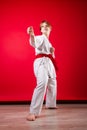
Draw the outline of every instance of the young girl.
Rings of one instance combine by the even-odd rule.
[[[27,32],[30,36],[30,45],[31,45],[35,48],[35,52],[36,58],[34,62],[34,72],[37,82],[37,84],[34,90],[30,107],[30,111],[28,117],[27,115],[27,120],[32,121],[33,121],[39,116],[41,112],[44,99],[45,94],[46,92],[46,108],[56,108],[56,99],[57,89],[56,72],[56,68],[54,58],[55,58],[54,53],[54,46],[53,48],[49,40],[49,36],[52,29],[52,28],[49,22],[45,20],[41,22],[40,26],[40,30],[42,34],[43,35],[35,36],[33,27],[29,27],[27,28]]]

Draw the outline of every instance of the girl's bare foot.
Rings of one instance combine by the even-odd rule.
[[[35,121],[35,115],[33,114],[29,114],[26,119],[29,121]]]

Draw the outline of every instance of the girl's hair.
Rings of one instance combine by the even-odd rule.
[[[41,31],[42,24],[45,23],[46,23],[48,27],[52,28],[51,24],[46,20],[43,20],[40,24],[40,29]]]

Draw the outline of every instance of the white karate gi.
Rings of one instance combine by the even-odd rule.
[[[57,89],[56,74],[54,66],[51,60],[47,57],[43,57],[35,59],[34,64],[34,73],[36,77],[37,81],[37,84],[34,90],[34,91],[30,107],[30,113],[37,115],[39,115],[41,111],[44,99],[45,94],[46,92],[46,107],[56,107],[56,97]],[[30,40],[30,44],[35,48],[35,55],[40,54],[51,54],[50,49],[52,46],[51,44],[45,35],[34,36],[34,42],[31,38]]]

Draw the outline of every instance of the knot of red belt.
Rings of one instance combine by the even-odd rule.
[[[36,58],[46,57],[50,58],[50,59],[52,62],[54,66],[56,71],[58,70],[57,64],[55,60],[51,54],[39,54],[35,56],[37,57]]]

